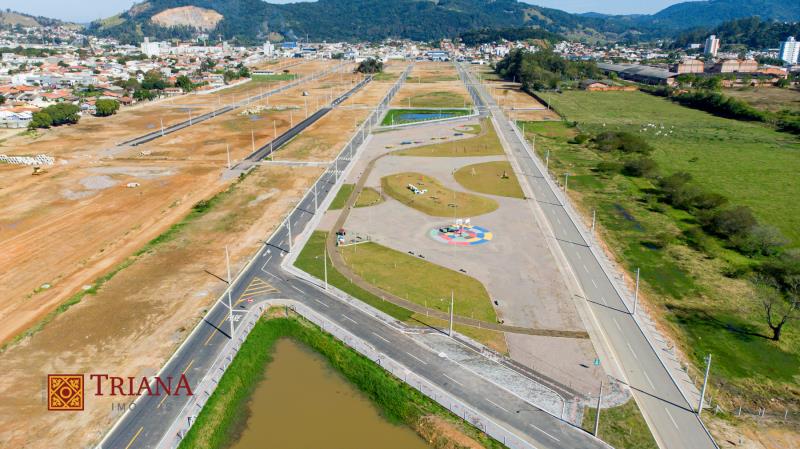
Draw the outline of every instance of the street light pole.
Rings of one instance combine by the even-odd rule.
[[[597,437],[599,429],[599,423],[601,403],[603,388],[603,381],[601,380],[600,388],[598,397],[594,429],[594,436]]]
[[[164,136],[164,132],[163,117],[160,117],[161,135],[162,138]]]
[[[324,247],[324,285],[326,292],[328,289],[328,285],[327,264],[327,247]]]
[[[255,152],[254,134],[254,130],[252,128],[251,131],[251,151],[254,152]]]
[[[632,314],[635,315],[636,313],[637,306],[638,300],[639,284],[640,272],[640,268],[637,267],[636,276],[635,290],[634,301],[633,310]]]
[[[569,173],[565,173],[565,177],[564,192],[567,193],[568,187],[568,181]]]
[[[229,253],[227,244],[225,248],[227,270],[228,288],[228,305],[229,311],[230,333],[230,338],[233,339],[234,337],[234,328],[232,310],[232,299],[231,295],[232,283],[230,263],[229,257]]]
[[[594,233],[595,229],[596,221],[596,209],[593,209],[592,222],[591,228],[591,232]]]
[[[226,143],[227,162],[228,168],[230,171],[231,167],[230,154],[229,148],[229,144]]]
[[[288,232],[288,240],[289,252],[293,251],[292,250],[292,241],[291,220],[291,213],[290,213],[286,220]]]
[[[711,362],[711,354],[709,353],[706,358],[706,367],[704,379],[703,384],[701,391],[699,406],[697,411],[697,415],[700,416],[704,405],[704,398],[705,394],[710,370]]]
[[[454,306],[454,292],[455,291],[451,290],[451,294],[450,313],[449,334],[450,337],[454,336],[453,335],[453,328]]]

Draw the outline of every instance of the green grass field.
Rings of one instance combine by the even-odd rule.
[[[568,91],[551,97],[554,107],[570,121],[577,121],[582,130],[592,132],[603,130],[623,130],[640,134],[657,149],[652,156],[666,172],[687,171],[707,190],[725,195],[734,203],[749,206],[761,220],[777,227],[796,244],[800,246],[800,201],[795,200],[800,194],[800,177],[796,176],[800,168],[800,139],[787,133],[777,132],[762,124],[745,122],[716,117],[704,112],[683,107],[667,100],[638,92],[602,92]],[[650,122],[659,128],[640,133],[642,126]]]
[[[481,124],[481,129],[482,133],[470,138],[442,143],[427,145],[409,149],[397,151],[395,155],[406,156],[447,157],[460,157],[497,155],[501,155],[505,154],[503,148],[491,123],[485,120]]]
[[[436,416],[487,449],[501,449],[502,445],[391,375],[379,366],[313,325],[299,318],[292,316],[287,318],[262,319],[256,324],[200,413],[191,429],[181,442],[179,448],[223,449],[229,446],[236,432],[244,426],[248,418],[247,407],[252,393],[265,375],[266,368],[272,360],[272,348],[281,338],[291,338],[325,357],[331,367],[340,373],[369,398],[389,422],[406,425],[425,437],[430,437],[432,432],[424,424],[426,416]],[[444,437],[443,444],[449,444]]]
[[[361,191],[355,203],[355,207],[367,207],[371,206],[376,205],[384,201],[383,197],[382,197],[378,191],[372,188],[368,187],[364,187]]]
[[[420,258],[412,256],[371,242],[340,248],[343,257],[350,268],[365,280],[385,291],[418,304],[444,312],[448,312],[452,291],[455,297],[454,314],[494,323],[496,316],[486,289],[478,280],[466,275],[432,263]]]
[[[494,161],[469,165],[461,168],[455,172],[454,176],[457,182],[465,188],[476,192],[501,196],[516,198],[524,198],[524,194],[511,165],[508,161]]]
[[[384,193],[410,207],[432,216],[443,217],[473,217],[494,211],[499,207],[496,201],[485,197],[465,192],[457,192],[443,186],[439,181],[424,174],[408,172],[386,176],[381,179],[382,188]],[[407,187],[411,183],[419,189],[428,189],[425,194],[415,194]]]
[[[466,97],[453,92],[443,91],[435,91],[414,95],[409,97],[403,101],[403,106],[411,108],[417,107],[438,108],[465,108],[472,105],[471,100]]]
[[[601,410],[598,437],[617,449],[657,449],[658,447],[637,405],[633,399],[629,399],[624,405]],[[587,408],[584,414],[581,427],[590,433],[594,431],[594,427],[596,415],[596,408]]]
[[[328,281],[330,285],[334,286],[347,293],[401,321],[408,321],[411,317],[413,312],[385,301],[361,288],[352,282],[335,269],[329,255],[328,256],[327,265]],[[325,240],[327,236],[326,232],[314,231],[295,262],[296,267],[321,280],[325,279],[324,272],[325,268],[323,256],[324,257]]]
[[[387,126],[412,123],[420,122],[434,119],[436,118],[428,118],[416,120],[411,120],[403,118],[403,115],[408,114],[444,114],[448,116],[443,118],[459,117],[467,115],[471,113],[471,110],[467,109],[392,109],[389,110],[381,123],[382,126]]]
[[[459,77],[456,75],[431,75],[429,76],[424,76],[420,77],[412,76],[407,77],[406,84],[426,83],[431,83],[447,81],[458,81]]]
[[[297,74],[287,73],[278,73],[280,74],[266,75],[252,75],[251,77],[253,81],[284,81],[293,80],[299,77]]]
[[[399,74],[385,72],[381,72],[374,75],[373,76],[373,81],[391,81],[396,80],[399,76]]]
[[[329,206],[329,210],[339,210],[343,208],[347,201],[355,186],[354,184],[342,184],[339,190]]]
[[[726,247],[723,241],[708,236],[706,248],[696,250],[682,234],[697,225],[695,219],[686,212],[657,201],[653,194],[654,185],[650,180],[603,173],[597,170],[599,162],[616,160],[616,156],[595,151],[590,144],[580,145],[568,143],[580,131],[564,122],[527,122],[524,127],[529,140],[536,134],[536,151],[542,159],[549,150],[551,172],[561,181],[565,173],[570,172],[570,194],[587,218],[597,211],[598,231],[629,274],[641,267],[642,290],[648,301],[664,316],[666,325],[696,367],[702,367],[704,357],[709,353],[715,354],[712,381],[713,393],[718,400],[763,400],[774,397],[797,398],[800,394],[796,380],[800,374],[800,326],[794,325],[785,329],[781,342],[775,343],[758,335],[768,333],[761,304],[753,300],[753,287],[747,280],[730,277],[729,273],[754,262]],[[624,96],[630,115],[616,108],[605,126],[615,130],[613,123],[625,123],[634,128],[642,121],[642,109],[668,110],[659,116],[674,123],[684,123],[688,117],[708,121],[728,136],[726,142],[743,140],[751,152],[772,152],[788,164],[793,158],[781,145],[790,136],[756,125],[721,119],[642,94]],[[686,149],[678,132],[670,136],[649,138],[660,161],[671,156],[680,160],[676,164],[661,162],[662,170],[671,172],[674,166],[686,163],[686,153],[703,154],[699,135],[711,129],[707,127],[686,133]],[[761,168],[736,167],[726,162],[720,170],[728,171],[727,177],[721,175],[706,161],[708,176],[717,179],[717,184],[704,186],[710,190],[727,192],[734,204],[742,204],[730,191],[750,189],[742,180]],[[579,109],[577,102],[563,109],[570,111],[580,109],[580,117],[601,117],[606,103],[591,93]],[[756,158],[748,159],[746,151],[727,147],[712,139],[706,145],[710,154],[727,152],[744,164],[754,165]],[[762,142],[760,151],[750,135],[734,135],[732,129],[746,134],[751,128],[756,135],[770,135],[773,140]],[[763,221],[773,215],[764,202],[760,203]],[[594,131],[603,129],[602,125],[584,125],[579,120],[579,128]],[[580,92],[570,92],[569,97],[553,96],[578,102]],[[796,204],[783,203],[777,211],[795,208]],[[786,198],[788,194],[780,189],[769,195]],[[761,185],[752,185],[753,190],[764,190]],[[696,379],[701,375],[696,368],[692,371]],[[705,158],[701,155],[696,163],[700,164]],[[732,130],[724,130],[726,122]],[[640,99],[645,105],[635,105]]]

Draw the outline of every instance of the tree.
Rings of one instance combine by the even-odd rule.
[[[757,221],[749,207],[743,206],[737,206],[732,208],[717,211],[711,214],[707,223],[707,227],[713,232],[723,237],[728,238],[748,232],[757,225]]]
[[[189,92],[194,89],[194,85],[189,77],[181,75],[176,78],[175,86],[181,88],[185,92]]]
[[[138,101],[148,100],[152,100],[157,97],[156,96],[155,92],[154,94],[151,90],[143,89],[138,89],[134,91],[133,97]]]
[[[382,72],[383,68],[383,62],[377,60],[373,58],[368,58],[361,62],[356,69],[357,72],[369,74],[378,73]]]
[[[120,106],[119,102],[115,100],[109,99],[100,99],[95,102],[96,111],[96,115],[102,117],[108,116],[112,115],[116,113]]]
[[[626,161],[623,167],[622,173],[628,176],[639,177],[653,177],[657,174],[658,168],[658,164],[652,159],[644,157]]]
[[[6,97],[2,95],[0,95],[0,105],[4,104],[6,101]]]
[[[37,111],[32,115],[32,119],[29,125],[29,129],[46,128],[50,128],[54,122],[51,117],[46,111]]]
[[[755,296],[763,307],[766,323],[772,332],[771,340],[776,341],[780,341],[783,328],[789,321],[796,320],[800,315],[800,276],[794,276],[785,294],[782,294],[771,279],[761,276],[757,276],[754,280],[755,290]]]
[[[155,70],[151,70],[146,72],[143,80],[141,84],[142,88],[148,90],[162,90],[166,88],[166,83],[163,79],[162,75],[159,71]]]
[[[749,255],[761,254],[766,256],[770,256],[776,254],[785,246],[791,243],[778,229],[773,226],[767,225],[756,225],[748,232],[734,237],[732,241],[737,248],[742,252]]]

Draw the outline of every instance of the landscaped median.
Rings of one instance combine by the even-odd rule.
[[[521,199],[524,198],[524,194],[511,165],[508,161],[493,161],[464,166],[454,173],[454,177],[459,184],[470,190],[482,193]]]
[[[430,399],[405,384],[368,359],[364,357],[312,324],[294,317],[261,319],[250,333],[179,447],[183,449],[221,449],[227,447],[236,439],[237,431],[246,424],[248,403],[254,390],[265,375],[265,369],[272,360],[272,350],[277,341],[283,338],[290,338],[310,348],[326,358],[330,365],[364,393],[390,422],[407,425],[427,440],[435,448],[461,447],[466,443],[466,447],[503,448],[501,444],[457,417]]]
[[[401,156],[444,157],[466,157],[500,155],[504,155],[505,153],[494,128],[489,120],[483,120],[480,127],[480,131],[477,136],[465,139],[456,140],[411,148],[397,151],[393,154]],[[472,130],[465,130],[463,132],[473,134]]]
[[[436,179],[420,173],[406,172],[386,176],[381,179],[382,188],[385,193],[400,202],[410,207],[432,216],[445,217],[472,217],[492,212],[499,207],[498,203],[492,199],[470,193],[454,191],[444,186]],[[412,185],[416,190],[412,189]]]

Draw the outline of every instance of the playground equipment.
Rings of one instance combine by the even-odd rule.
[[[412,184],[408,184],[407,187],[410,190],[416,195],[423,195],[427,193],[427,189],[420,189],[414,185]]]
[[[472,225],[469,219],[457,219],[454,223],[430,230],[429,234],[434,240],[451,245],[460,246],[472,246],[482,244],[492,240],[493,236],[492,232],[482,227]]]

